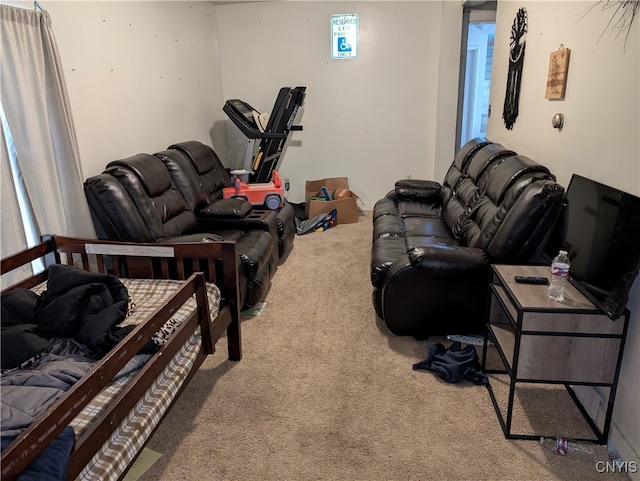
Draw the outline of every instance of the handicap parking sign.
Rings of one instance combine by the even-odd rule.
[[[338,46],[338,52],[351,52],[352,50],[351,46],[348,42],[347,37],[339,37],[337,38]]]
[[[358,53],[358,14],[339,14],[331,16],[331,25],[332,59],[348,59],[357,57]]]

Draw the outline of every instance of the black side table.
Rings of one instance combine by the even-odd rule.
[[[547,299],[547,285],[517,284],[513,276],[549,276],[549,266],[519,266],[493,265],[493,269],[482,359],[482,369],[488,373],[509,374],[509,391],[506,418],[502,414],[490,383],[487,387],[505,437],[511,439],[537,439],[541,436],[555,436],[555,433],[515,434],[511,432],[514,396],[517,383],[563,384],[582,413],[595,435],[596,439],[575,439],[579,441],[597,442],[603,444],[607,442],[629,319],[629,311],[625,310],[621,317],[613,321],[597,308],[572,285],[567,283],[564,303]],[[604,386],[610,389],[602,432],[590,417],[574,393],[573,385]],[[486,370],[487,350],[489,340],[494,344],[505,370]]]

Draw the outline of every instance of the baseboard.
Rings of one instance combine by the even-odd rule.
[[[615,450],[623,462],[628,466],[627,473],[629,477],[632,481],[640,481],[640,456],[616,424],[612,420],[609,435],[609,448]],[[589,386],[573,386],[576,395],[587,412],[595,422],[599,429],[603,428],[606,415],[606,404],[597,390]]]
[[[626,466],[633,467],[633,469],[626,470],[631,481],[640,481],[640,457],[638,453],[624,435],[614,422],[612,421],[609,436],[609,444],[613,446],[619,455],[622,461],[626,462]],[[604,419],[606,413],[605,409],[601,406],[597,417]]]

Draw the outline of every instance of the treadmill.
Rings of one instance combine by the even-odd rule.
[[[302,125],[293,125],[297,111],[304,101],[306,87],[297,86],[293,88],[284,87],[280,89],[272,110],[265,127],[260,124],[261,114],[249,104],[239,99],[231,99],[226,101],[223,110],[233,122],[243,133],[248,139],[259,140],[259,146],[255,154],[251,151],[252,156],[249,183],[265,183],[271,180],[273,170],[279,165],[285,143],[291,130],[302,130]]]

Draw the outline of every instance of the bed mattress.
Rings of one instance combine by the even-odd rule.
[[[191,370],[200,349],[202,340],[198,328],[188,339],[113,433],[110,438],[77,477],[78,480],[114,480],[119,478],[144,445],[151,433],[171,404]],[[147,279],[126,279],[120,279],[129,292],[130,301],[127,316],[120,326],[135,325],[146,320],[178,289],[182,282],[177,280]],[[115,380],[103,389],[70,423],[78,439],[86,433],[92,422],[100,417],[106,407],[110,405],[125,388],[138,371],[137,369],[122,375],[116,376]],[[193,296],[189,301],[174,313],[172,317],[154,337],[153,342],[161,346],[169,335],[185,320],[192,314],[197,305]],[[207,294],[211,318],[217,316],[220,303],[220,290],[213,284],[207,283]],[[138,354],[131,362],[139,368],[150,355]],[[48,287],[45,282],[31,289],[40,295]]]

